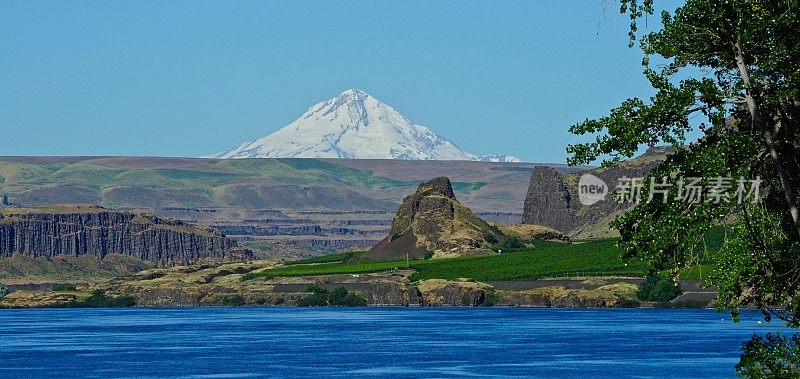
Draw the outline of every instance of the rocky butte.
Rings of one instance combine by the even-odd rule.
[[[633,159],[622,161],[613,167],[592,169],[571,173],[564,173],[545,166],[537,166],[533,169],[523,209],[523,223],[551,227],[575,239],[593,239],[619,236],[616,231],[609,228],[610,222],[634,204],[617,202],[610,193],[601,201],[591,205],[582,205],[578,199],[578,191],[577,184],[581,175],[590,174],[599,178],[607,184],[610,192],[614,191],[621,178],[644,178],[657,166],[666,159],[666,155],[671,151],[671,147],[651,147],[642,155]]]
[[[548,226],[563,232],[569,232],[573,226],[573,209],[575,205],[572,200],[572,196],[560,173],[551,167],[543,166],[536,166],[533,171],[523,210],[523,223]]]
[[[185,265],[207,259],[218,261],[247,259],[253,254],[249,250],[239,248],[234,241],[215,229],[191,225],[178,221],[161,219],[148,214],[116,211],[93,205],[65,205],[34,208],[5,208],[0,211],[0,257],[9,257],[18,254],[36,258],[41,257],[50,258],[60,255],[82,256],[91,255],[100,258],[113,253],[153,262],[162,266]]]
[[[364,254],[363,260],[384,260],[405,259],[407,256],[412,259],[435,258],[491,254],[492,250],[487,247],[506,238],[500,230],[481,219],[456,199],[450,180],[446,177],[437,177],[420,185],[414,194],[405,197],[394,218],[389,235]]]

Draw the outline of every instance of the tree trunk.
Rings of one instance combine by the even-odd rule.
[[[746,65],[740,43],[737,41],[734,45],[735,54],[737,67],[746,89],[745,99],[751,118],[752,123],[761,130],[768,151],[775,162],[776,167],[790,213],[793,220],[799,238],[800,236],[800,212],[797,206],[796,196],[789,180],[788,175],[782,164],[773,140],[773,134],[771,128],[766,123],[762,122],[759,112],[758,106],[752,91],[752,85],[749,75],[749,71]]]

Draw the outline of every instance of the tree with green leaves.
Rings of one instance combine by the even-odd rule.
[[[796,334],[790,338],[779,334],[770,334],[764,337],[756,336],[742,346],[744,353],[736,369],[743,375],[752,378],[772,378],[779,379],[797,377],[800,370],[800,335]]]
[[[656,275],[652,275],[647,277],[643,283],[639,286],[639,290],[637,292],[637,299],[645,301],[667,302],[676,298],[681,294],[682,290],[678,285],[668,278],[663,278]]]
[[[630,98],[612,110],[607,116],[573,125],[570,132],[594,137],[593,142],[573,144],[567,147],[570,165],[587,164],[602,158],[605,166],[614,165],[619,159],[633,157],[642,146],[672,145],[675,151],[645,179],[658,178],[673,185],[657,192],[645,184],[642,189],[642,201],[611,224],[621,233],[620,244],[626,257],[644,258],[651,273],[667,270],[673,273],[706,259],[715,262],[709,283],[719,288],[720,308],[728,308],[736,320],[741,306],[754,306],[762,310],[766,319],[776,316],[794,327],[800,326],[800,218],[797,193],[800,181],[800,0],[689,0],[673,12],[661,12],[662,27],[658,30],[640,34],[638,28],[642,18],[654,13],[653,0],[620,0],[621,13],[629,15],[631,47],[637,39],[643,51],[644,74],[656,93],[648,99]],[[699,201],[680,200],[684,189],[682,178],[699,178],[698,184],[706,188],[723,178],[761,181],[758,201],[711,201],[714,194],[704,193]],[[721,251],[708,256],[703,244],[705,233],[715,225],[724,225],[727,235]],[[688,140],[695,132],[702,136],[695,141]]]

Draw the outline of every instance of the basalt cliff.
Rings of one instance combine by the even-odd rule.
[[[643,178],[663,161],[672,149],[668,147],[651,147],[642,155],[636,158],[619,162],[616,166],[605,168],[596,168],[579,172],[565,173],[546,166],[534,166],[524,204],[523,223],[547,226],[569,235],[572,239],[586,239],[603,238],[616,236],[616,231],[610,229],[608,225],[615,217],[634,205],[633,203],[621,203],[613,199],[611,193],[615,191],[617,185],[622,178]],[[580,177],[585,174],[591,174],[606,183],[609,192],[604,200],[590,205],[580,204],[578,193],[578,185]]]
[[[523,224],[544,225],[563,232],[571,231],[573,225],[574,211],[576,207],[572,194],[572,190],[565,183],[561,173],[554,169],[546,166],[536,166],[533,170],[523,209]]]
[[[206,259],[220,261],[248,259],[253,254],[248,250],[237,247],[237,243],[215,229],[191,225],[180,221],[162,219],[145,213],[122,212],[91,205],[70,205],[33,208],[0,208],[0,257],[6,258],[16,254],[36,258],[52,258],[60,255],[75,256],[92,256],[103,258],[110,254],[117,254],[155,263],[161,266],[186,265]]]

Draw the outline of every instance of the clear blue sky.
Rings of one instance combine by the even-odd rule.
[[[433,2],[301,1],[5,1],[0,2],[0,137],[0,155],[124,155],[197,156],[224,150],[238,143],[266,135],[295,119],[313,104],[349,88],[360,88],[395,108],[413,121],[426,126],[475,154],[508,153],[535,162],[565,162],[565,146],[577,139],[566,131],[569,125],[587,118],[601,115],[627,97],[650,95],[649,87],[640,72],[641,51],[627,48],[627,19],[616,13],[617,4],[604,11],[604,0],[588,1]]]

